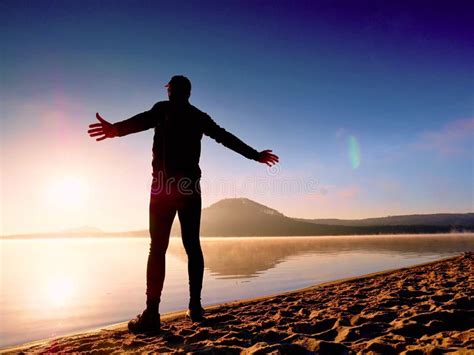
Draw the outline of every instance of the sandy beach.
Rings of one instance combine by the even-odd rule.
[[[80,352],[95,353],[129,353],[184,352],[257,354],[264,353],[318,353],[325,354],[380,353],[432,354],[453,352],[462,353],[474,353],[474,312],[473,308],[474,278],[474,253],[466,253],[460,256],[414,267],[379,273],[320,285],[283,294],[224,304],[207,308],[208,319],[200,324],[191,322],[185,318],[183,312],[162,315],[162,333],[156,336],[133,335],[128,332],[124,323],[84,333],[31,343],[2,350],[8,353]]]

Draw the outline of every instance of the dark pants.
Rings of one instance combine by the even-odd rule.
[[[200,301],[204,268],[204,261],[199,237],[201,210],[201,196],[199,180],[191,181],[191,185],[184,188],[176,181],[166,185],[158,183],[155,178],[152,187],[149,211],[149,227],[151,240],[147,268],[147,301],[160,301],[165,275],[165,256],[169,241],[172,224],[177,211],[180,221],[183,244],[188,257],[188,267],[190,298],[190,305],[200,305]]]

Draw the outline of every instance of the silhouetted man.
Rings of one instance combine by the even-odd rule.
[[[177,212],[180,220],[183,244],[188,257],[188,268],[190,297],[187,315],[194,321],[204,320],[204,310],[201,305],[201,295],[204,267],[204,261],[199,236],[201,209],[201,201],[200,182],[201,172],[199,164],[202,134],[208,135],[216,141],[248,158],[271,166],[278,162],[278,157],[269,150],[258,152],[227,131],[216,124],[211,117],[188,102],[191,92],[191,83],[188,78],[179,75],[172,77],[167,86],[169,100],[156,103],[151,109],[120,122],[113,124],[106,121],[97,113],[99,123],[91,124],[88,133],[98,141],[108,138],[119,137],[153,128],[155,130],[153,146],[153,177],[149,210],[149,227],[151,239],[147,267],[146,309],[128,324],[129,330],[133,332],[142,332],[159,331],[160,327],[159,304],[165,276],[165,254],[168,246],[172,223]]]

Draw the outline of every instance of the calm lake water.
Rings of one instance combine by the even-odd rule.
[[[145,268],[148,249],[148,238],[103,238],[6,240],[0,241],[1,263],[0,326],[0,347],[7,346],[84,330],[127,320],[141,312],[145,301]],[[207,305],[296,289],[323,282],[431,261],[474,249],[474,234],[451,234],[447,235],[310,237],[202,238],[206,264],[202,304]],[[188,295],[186,257],[180,238],[172,238],[167,256],[167,274],[160,309],[161,313],[186,309]]]

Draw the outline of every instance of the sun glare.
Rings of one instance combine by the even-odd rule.
[[[63,177],[53,181],[49,187],[47,193],[47,198],[49,202],[55,205],[59,206],[63,208],[72,207],[79,207],[84,204],[87,198],[88,191],[87,186],[84,181],[77,177]]]
[[[74,285],[72,281],[63,277],[64,278],[58,278],[51,280],[48,284],[47,290],[48,298],[52,306],[64,306],[70,299],[74,293],[75,289]]]

